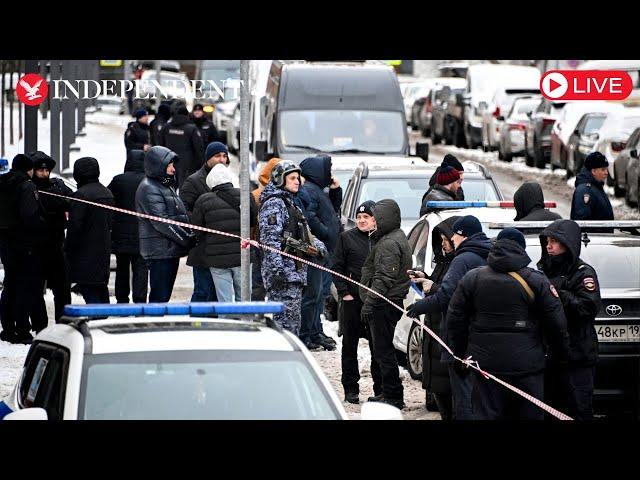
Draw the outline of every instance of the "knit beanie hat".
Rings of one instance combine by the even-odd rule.
[[[455,182],[455,181],[459,180],[460,176],[459,172],[454,167],[447,165],[443,163],[439,171],[436,178],[436,183],[440,185],[445,186]]]
[[[12,161],[12,169],[15,170],[25,172],[25,173],[34,168],[32,159],[28,156],[24,154],[17,154]]]
[[[504,228],[497,236],[497,240],[505,239],[509,239],[514,241],[520,245],[524,249],[526,249],[526,242],[523,234],[518,230],[514,228]]]
[[[207,145],[205,159],[207,160],[214,156],[216,154],[222,152],[226,153],[228,156],[228,151],[227,146],[220,142],[212,142]]]
[[[471,215],[468,215],[461,218],[454,223],[453,228],[453,232],[464,237],[469,237],[474,234],[482,232],[482,226],[480,222],[476,217]]]
[[[360,213],[365,213],[371,216],[375,216],[374,213],[375,202],[370,200],[367,200],[358,206],[356,211],[356,215]]]
[[[587,170],[591,170],[597,168],[608,167],[609,164],[606,158],[602,153],[596,151],[587,155],[584,162],[584,165]]]
[[[454,168],[458,171],[464,171],[464,168],[459,160],[454,156],[450,154],[446,154],[443,160],[442,164],[444,165],[448,165]]]

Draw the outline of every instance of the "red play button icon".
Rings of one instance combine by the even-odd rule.
[[[556,90],[557,88],[562,86],[562,84],[556,81],[552,78],[550,80],[549,86],[550,92],[552,92]]]

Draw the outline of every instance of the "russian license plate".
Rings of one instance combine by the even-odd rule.
[[[600,325],[596,329],[599,342],[640,342],[640,325]]]

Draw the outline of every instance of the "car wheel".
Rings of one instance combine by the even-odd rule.
[[[416,379],[417,380],[422,378],[422,352],[423,330],[415,321],[413,321],[409,332],[407,344],[407,369],[412,379]]]
[[[504,153],[503,156],[503,160],[506,162],[512,162],[513,158],[513,154],[511,153]]]

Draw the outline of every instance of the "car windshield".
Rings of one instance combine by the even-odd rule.
[[[177,352],[140,352],[102,355],[94,355],[87,360],[83,375],[79,418],[91,420],[112,420],[116,419],[189,420],[225,419],[234,420],[255,419],[264,420],[341,419],[317,377],[299,352],[211,351],[181,351]]]
[[[417,178],[371,178],[363,179],[357,204],[358,205],[367,200],[377,201],[388,198],[397,201],[401,211],[401,218],[405,220],[418,219],[420,215],[421,201],[426,190],[425,186],[428,185],[428,178]],[[480,179],[464,179],[462,186],[465,196],[465,200],[473,201],[488,200],[499,200],[490,180]]]
[[[280,141],[284,151],[296,151],[303,150],[307,147],[330,153],[343,150],[363,151],[373,153],[402,153],[405,145],[404,115],[400,112],[382,111],[346,110],[329,110],[307,111],[282,111],[281,118]]]

